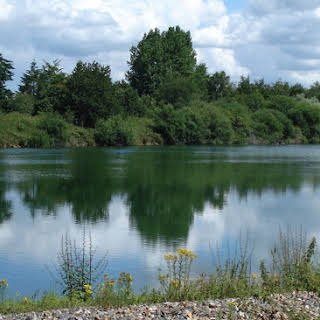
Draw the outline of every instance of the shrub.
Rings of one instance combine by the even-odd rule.
[[[303,104],[299,104],[290,110],[289,114],[289,118],[293,121],[294,125],[300,127],[302,132],[304,136],[308,139],[309,143],[320,143],[320,108],[316,106],[312,106]]]
[[[212,105],[208,105],[203,108],[204,117],[207,119],[210,132],[208,139],[208,144],[221,145],[227,145],[232,143],[234,134],[231,121],[227,114],[220,108]]]
[[[253,123],[254,133],[258,138],[261,142],[268,143],[279,143],[283,140],[284,136],[285,128],[284,124],[278,119],[279,113],[274,110],[265,109],[261,109],[253,114]]]
[[[67,139],[67,124],[66,122],[59,114],[55,113],[49,113],[47,114],[43,114],[38,125],[38,128],[45,131],[52,140],[52,145],[50,146],[55,146],[64,145]]]
[[[16,111],[22,113],[33,114],[34,111],[35,99],[32,95],[27,94],[17,93],[14,97],[10,102],[9,107],[10,111]]]
[[[112,117],[105,121],[103,120],[99,120],[96,127],[95,139],[98,145],[103,146],[105,145],[110,146],[120,145],[124,146],[133,145],[135,144],[133,129],[127,125],[127,120],[120,115],[117,115]]]
[[[268,99],[267,106],[265,107],[272,109],[277,110],[287,115],[290,110],[296,105],[296,100],[295,98],[281,95],[278,96],[272,96],[269,101]]]

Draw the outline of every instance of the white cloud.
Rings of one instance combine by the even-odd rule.
[[[122,78],[126,70],[130,47],[138,42],[144,33],[155,27],[165,30],[170,26],[180,25],[183,29],[191,31],[199,61],[207,63],[209,71],[226,70],[235,81],[242,74],[249,74],[254,78],[265,78],[272,81],[280,78],[291,81],[301,81],[309,85],[311,77],[316,78],[320,71],[320,37],[318,32],[320,25],[320,0],[249,0],[247,6],[235,14],[229,12],[223,0],[165,0],[161,1],[143,0],[93,0],[89,1],[79,0],[56,0],[48,2],[36,0],[0,0],[0,29],[5,31],[0,33],[0,51],[7,58],[13,60],[16,67],[16,77],[20,76],[34,58],[40,62],[44,59],[51,60],[57,58],[62,59],[62,64],[69,73],[78,59],[89,61],[95,59],[102,63],[111,65],[113,79]]]

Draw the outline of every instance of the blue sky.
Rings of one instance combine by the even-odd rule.
[[[237,12],[242,10],[245,6],[247,2],[246,0],[225,0],[225,4],[229,12]]]
[[[8,85],[15,88],[21,75],[34,59],[40,63],[60,59],[65,72],[71,72],[77,60],[90,61],[95,60],[111,67],[113,80],[123,79],[126,72],[130,46],[137,44],[145,32],[157,27],[164,30],[171,26],[180,25],[183,29],[191,31],[194,47],[197,52],[198,61],[206,64],[210,73],[225,70],[235,82],[243,75],[248,75],[253,79],[264,79],[271,82],[280,79],[294,83],[299,82],[307,86],[320,79],[320,33],[314,30],[320,30],[320,0],[163,0],[159,1],[141,0],[57,0],[49,2],[37,0],[0,0],[0,52],[4,57],[13,61],[15,68],[15,81]]]

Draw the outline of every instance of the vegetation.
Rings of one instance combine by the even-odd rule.
[[[34,61],[23,75],[17,91],[12,93],[5,85],[13,78],[13,63],[0,55],[0,118],[0,122],[7,122],[0,132],[0,147],[51,147],[87,145],[96,144],[100,146],[121,145],[162,144],[210,144],[214,145],[253,144],[320,143],[320,85],[318,81],[309,88],[305,88],[299,83],[293,85],[279,80],[274,83],[265,83],[264,79],[251,81],[249,77],[242,77],[238,83],[233,83],[228,75],[223,71],[209,74],[205,64],[198,64],[190,33],[177,26],[161,32],[157,28],[145,34],[139,43],[131,48],[126,80],[112,82],[110,66],[101,64],[95,61],[91,63],[78,62],[71,74],[66,74],[60,66],[60,61],[45,62],[40,66]],[[19,118],[20,126],[29,129],[17,129],[15,117]],[[45,114],[49,119],[39,121]],[[86,140],[82,144],[77,138]]]
[[[252,262],[253,250],[250,250],[248,240],[239,240],[237,248],[232,256],[218,254],[212,274],[207,276],[203,275],[197,278],[191,278],[191,271],[192,263],[196,256],[192,251],[179,248],[176,253],[164,255],[167,266],[165,273],[159,273],[160,288],[151,290],[145,289],[139,293],[135,293],[132,288],[133,278],[129,273],[121,272],[118,279],[110,278],[108,274],[104,274],[104,280],[94,290],[91,277],[98,269],[86,269],[90,264],[86,264],[91,258],[82,260],[83,256],[80,251],[79,262],[75,261],[71,274],[68,270],[71,252],[67,253],[71,246],[68,240],[63,243],[59,263],[62,269],[62,279],[67,279],[70,275],[74,275],[75,282],[67,280],[63,282],[64,286],[64,297],[54,293],[46,293],[38,299],[36,296],[11,299],[6,298],[5,293],[9,283],[4,279],[0,281],[0,313],[24,312],[86,305],[108,307],[132,304],[154,303],[168,301],[177,301],[225,298],[241,298],[252,296],[264,299],[273,293],[281,293],[299,290],[304,291],[312,291],[319,295],[320,273],[320,267],[315,258],[316,238],[307,239],[306,234],[299,230],[293,231],[289,229],[285,232],[280,231],[278,241],[270,252],[270,256],[267,261],[261,260],[259,270],[252,273]],[[84,240],[81,251],[86,251],[86,244]],[[70,287],[70,282],[75,284]],[[215,252],[219,253],[218,247]]]

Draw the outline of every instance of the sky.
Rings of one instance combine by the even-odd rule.
[[[137,45],[144,33],[155,27],[165,31],[169,26],[180,25],[185,31],[190,30],[199,63],[206,63],[209,73],[225,70],[235,82],[242,75],[249,75],[252,80],[264,78],[269,83],[280,79],[292,83],[300,82],[307,87],[320,79],[320,0],[157,0],[52,0],[48,1],[32,0],[0,0],[0,52],[6,58],[14,62],[15,70],[15,80],[7,85],[12,88],[16,87],[23,72],[29,67],[32,59],[40,63],[60,59],[65,72],[70,73],[78,60],[89,62],[95,60],[105,65],[111,66],[113,80],[123,79],[128,67],[129,51],[132,45]]]

